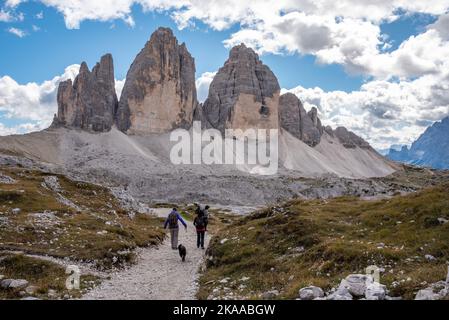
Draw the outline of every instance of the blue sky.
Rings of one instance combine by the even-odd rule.
[[[162,1],[158,8],[153,8],[150,0],[123,0],[130,4],[120,9],[94,7],[89,12],[88,4],[78,8],[66,0],[21,1],[17,0],[2,0],[0,7],[0,78],[4,83],[0,82],[0,134],[21,133],[48,125],[49,115],[55,106],[51,83],[43,89],[42,84],[64,74],[68,66],[85,61],[92,67],[105,52],[113,53],[117,80],[123,80],[131,63],[155,29],[160,26],[171,27],[180,42],[185,42],[196,61],[197,79],[205,73],[217,71],[227,58],[229,47],[242,41],[258,51],[262,59],[276,74],[282,88],[291,90],[301,98],[307,107],[317,106],[324,122],[335,126],[344,125],[361,135],[380,148],[393,144],[409,143],[423,131],[422,123],[432,123],[449,114],[446,100],[429,103],[427,116],[417,113],[416,117],[391,116],[392,112],[411,114],[410,102],[420,104],[420,99],[428,101],[433,97],[421,97],[413,90],[421,83],[441,83],[440,78],[426,79],[437,74],[430,69],[437,66],[444,76],[446,64],[438,59],[437,52],[423,53],[421,47],[433,42],[444,55],[447,39],[443,35],[430,32],[429,28],[445,18],[448,6],[447,1],[430,0],[427,6],[394,7],[395,0],[385,2],[385,7],[373,8],[368,19],[365,7],[337,10],[330,1],[318,9],[293,7],[286,1],[274,1],[271,7],[266,2],[252,1],[251,8],[237,2],[228,8],[218,0],[214,3],[182,0],[186,7],[173,5],[173,1]],[[14,91],[26,95],[31,108],[44,108],[38,105],[33,106],[34,90],[39,94],[38,102],[45,102],[45,116],[22,110]],[[103,2],[106,7],[109,0]]]
[[[0,51],[0,76],[9,75],[20,83],[33,82],[42,82],[62,73],[66,66],[86,61],[90,67],[95,64],[101,55],[107,52],[112,53],[115,61],[116,75],[117,79],[123,79],[134,58],[144,45],[154,30],[160,26],[171,27],[180,42],[185,42],[196,61],[197,75],[218,69],[228,57],[228,49],[224,47],[223,41],[229,38],[232,33],[238,30],[238,25],[223,31],[215,31],[201,23],[197,23],[196,27],[178,30],[177,25],[169,16],[170,12],[163,13],[151,12],[143,13],[138,5],[131,7],[136,26],[132,27],[120,20],[107,22],[83,21],[80,29],[66,29],[64,21],[64,17],[55,10],[40,3],[29,2],[21,4],[18,9],[25,14],[25,21],[14,23],[0,23],[3,30],[0,34],[0,43],[9,49]],[[282,87],[290,88],[300,84],[306,87],[319,86],[326,90],[340,90],[349,91],[359,89],[364,77],[347,75],[340,65],[323,66],[315,64],[315,58],[310,55],[284,55],[266,54],[261,58],[276,74]],[[23,29],[28,34],[22,38],[6,31],[11,26]],[[39,13],[43,13],[44,19],[35,18]],[[39,31],[33,31],[33,25],[39,27]],[[401,34],[409,30],[401,30]]]

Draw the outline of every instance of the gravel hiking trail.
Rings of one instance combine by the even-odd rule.
[[[199,269],[205,258],[205,250],[196,248],[196,232],[192,222],[186,221],[188,226],[187,233],[180,223],[179,238],[179,243],[184,245],[187,249],[187,253],[186,262],[182,262],[177,250],[171,250],[169,235],[159,247],[142,248],[137,251],[138,259],[136,264],[126,269],[109,274],[110,279],[106,279],[99,285],[84,295],[82,299],[93,300],[192,300],[196,299],[197,286],[197,281],[199,274]],[[154,213],[159,217],[166,218],[170,210],[168,209],[153,209]],[[208,247],[210,236],[206,233],[205,246]]]

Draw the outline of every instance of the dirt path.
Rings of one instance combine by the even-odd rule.
[[[102,284],[92,290],[85,295],[82,299],[95,300],[101,299],[124,300],[171,300],[175,299],[186,300],[194,300],[197,290],[197,281],[199,268],[204,259],[204,250],[196,249],[196,233],[191,222],[187,222],[189,227],[187,233],[182,226],[179,233],[179,242],[186,246],[187,250],[187,255],[186,262],[182,263],[177,250],[171,250],[169,237],[163,244],[156,248],[148,248],[140,249],[138,253],[138,263],[123,271],[112,273],[109,280],[105,280]],[[168,213],[168,209],[154,210],[158,216],[166,217]],[[208,245],[210,237],[206,235],[206,246]]]

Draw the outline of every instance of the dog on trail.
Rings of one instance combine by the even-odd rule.
[[[185,262],[185,260],[187,252],[186,247],[181,244],[178,247],[179,254],[183,262]]]

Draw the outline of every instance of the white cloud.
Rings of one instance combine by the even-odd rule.
[[[213,79],[217,72],[205,72],[196,80],[196,84],[198,101],[201,103],[205,101],[208,97],[209,87]]]
[[[134,1],[130,0],[105,0],[101,1],[83,0],[74,1],[70,0],[39,0],[44,4],[55,8],[64,15],[65,23],[68,29],[77,29],[80,27],[80,23],[85,20],[92,20],[107,21],[117,19],[122,19],[131,26],[134,26],[134,21],[131,15],[131,6]]]
[[[363,85],[360,90],[351,92],[335,91],[326,92],[319,88],[304,88],[299,86],[290,90],[283,90],[283,92],[289,91],[295,93],[303,102],[306,108],[317,107],[324,123],[333,127],[344,126],[362,136],[377,148],[382,149],[387,148],[393,144],[410,144],[424,131],[426,126],[449,115],[449,76],[427,75],[411,81],[392,82],[381,80],[372,81]]]
[[[18,119],[28,122],[34,122],[33,126],[26,126],[22,125],[7,129],[4,124],[0,124],[3,129],[1,131],[6,133],[8,129],[15,133],[18,129],[27,132],[35,128],[43,129],[51,123],[54,114],[57,110],[56,95],[59,82],[69,79],[74,79],[77,74],[79,69],[79,65],[71,65],[65,69],[63,74],[40,84],[35,83],[19,84],[9,76],[4,76],[0,78],[0,112],[4,118]]]
[[[37,13],[35,17],[40,20],[44,18],[44,14],[42,10],[41,12]]]
[[[0,12],[0,22],[15,22],[17,21],[22,22],[24,19],[25,18],[23,13],[20,12],[17,14],[11,11],[5,10],[6,9],[1,9]]]
[[[21,3],[25,1],[23,0],[7,0],[6,2],[6,6],[9,7],[15,7],[19,5]]]
[[[121,94],[125,83],[126,79],[122,79],[124,80],[115,80],[115,88],[118,99],[120,99]]]
[[[0,10],[0,22],[10,22],[14,20],[14,19],[13,15],[9,12],[8,11]]]
[[[0,124],[0,136],[12,135],[19,134],[23,134],[31,132],[38,131],[45,129],[46,127],[39,124],[33,123],[25,123],[11,127],[7,127],[1,123]]]
[[[7,30],[7,31],[12,34],[16,35],[17,37],[22,38],[26,36],[27,35],[26,32],[18,28],[12,27]]]
[[[434,72],[441,67],[441,61],[435,60],[435,56],[443,57],[449,44],[440,36],[446,30],[443,18],[449,8],[449,0],[432,0],[420,1],[398,0],[319,0],[306,0],[302,1],[290,0],[208,0],[105,0],[101,1],[81,0],[39,0],[44,4],[55,8],[64,15],[66,26],[70,28],[79,28],[82,21],[87,20],[109,21],[117,19],[121,19],[131,26],[135,25],[131,10],[132,6],[138,4],[146,11],[169,11],[179,28],[183,28],[194,25],[196,21],[201,21],[216,30],[225,30],[236,24],[240,24],[240,29],[224,42],[226,46],[232,46],[243,42],[261,52],[311,54],[317,57],[317,62],[325,64],[341,64],[350,72],[383,79],[394,77],[415,77]],[[385,52],[391,45],[386,35],[382,34],[380,25],[411,13],[429,14],[442,17],[440,23],[435,26],[440,32],[430,29],[419,35],[409,39],[393,52]],[[20,0],[9,0],[8,5],[16,7]]]

